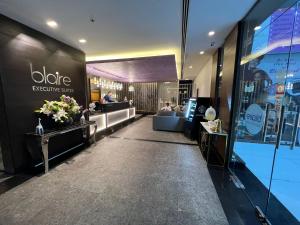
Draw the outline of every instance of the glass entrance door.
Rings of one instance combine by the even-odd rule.
[[[266,211],[266,215],[274,220],[281,221],[281,224],[300,224],[300,144],[299,121],[300,99],[300,18],[300,2],[290,8],[289,13],[294,17],[292,31],[293,29],[291,45],[287,47],[290,49],[289,53],[288,68],[284,88],[284,93],[281,104],[282,104],[282,119],[280,122],[281,129],[279,134],[278,140],[270,189],[270,194],[269,203]],[[282,215],[285,220],[281,220],[281,216],[277,209],[283,206],[287,209],[286,215]]]
[[[246,194],[254,206],[269,218],[272,224],[300,224],[300,207],[299,203],[300,191],[300,160],[298,134],[299,115],[300,85],[300,22],[298,14],[298,3],[290,7],[278,9],[261,24],[251,24],[246,27],[243,56],[241,62],[241,69],[239,105],[235,120],[235,140],[229,168],[241,182]]]

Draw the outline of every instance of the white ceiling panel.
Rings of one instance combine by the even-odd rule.
[[[255,4],[256,0],[190,0],[190,6],[187,37],[185,62],[184,73],[184,78],[189,79],[194,79],[208,60],[208,55],[212,55],[216,50],[219,47],[223,44],[225,39],[237,22],[243,18],[251,8]],[[207,36],[209,31],[215,31],[215,35],[211,37]],[[200,51],[205,51],[204,55],[199,54]],[[214,42],[214,46],[211,46],[211,42]],[[192,69],[188,68],[192,65]]]
[[[57,39],[82,50],[86,53],[88,60],[99,60],[176,54],[177,71],[180,71],[181,25],[182,0],[58,0],[0,0],[0,13],[5,15]],[[248,12],[256,0],[190,0],[190,5],[186,53],[185,78],[194,79],[211,54],[222,44],[225,38],[236,23]],[[56,29],[49,28],[45,22],[50,19],[54,20],[59,24]],[[217,32],[213,38],[209,38],[207,34],[211,30]],[[82,44],[77,41],[82,38],[86,39],[88,43]],[[206,51],[205,56],[197,54],[202,50]],[[215,41],[215,47],[210,46],[211,41]],[[91,16],[96,22],[90,21]],[[191,64],[194,69],[188,69]]]

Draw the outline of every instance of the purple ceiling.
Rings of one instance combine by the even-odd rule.
[[[159,56],[136,58],[126,59],[105,61],[87,62],[87,73],[93,75],[98,76],[116,81],[125,82],[154,82],[173,81],[177,81],[177,72],[176,68],[175,55],[168,55],[164,56]]]

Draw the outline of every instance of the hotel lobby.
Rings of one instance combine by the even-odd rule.
[[[0,0],[0,225],[188,225],[292,225],[300,224],[300,71],[300,37],[300,0],[245,0],[238,3],[234,0],[123,0],[71,0],[38,1],[34,0]]]

